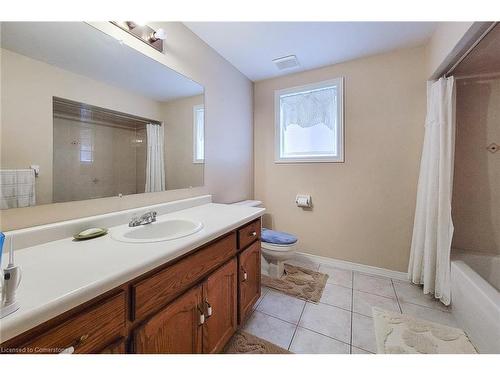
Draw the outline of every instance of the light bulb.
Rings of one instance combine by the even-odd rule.
[[[149,41],[151,42],[155,42],[159,40],[165,40],[166,38],[166,33],[164,29],[161,28],[151,33],[149,37]]]
[[[161,28],[157,30],[153,33],[153,37],[156,39],[166,40],[166,33],[164,29]]]

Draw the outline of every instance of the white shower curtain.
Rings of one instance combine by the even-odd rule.
[[[446,305],[451,303],[450,278],[450,257],[451,243],[454,229],[451,214],[455,135],[455,86],[454,77],[442,78],[435,82],[427,84],[427,114],[425,126],[425,132],[418,185],[416,208],[408,273],[409,279],[416,284],[423,284],[424,294],[432,293]]]
[[[147,134],[147,156],[146,177],[145,192],[157,192],[165,190],[165,179],[164,156],[164,132],[163,125],[153,124],[147,124],[146,128]]]

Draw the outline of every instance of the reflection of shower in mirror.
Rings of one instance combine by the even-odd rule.
[[[147,124],[156,124],[163,128],[163,150],[155,153],[155,160],[150,165],[164,164],[156,173],[163,182],[155,183],[153,191],[187,188],[204,185],[204,90],[202,86],[125,44],[116,43],[116,39],[84,22],[2,22],[2,67],[2,132],[1,147],[3,151],[0,169],[2,174],[27,170],[27,176],[19,179],[20,183],[30,184],[29,194],[8,196],[9,203],[2,204],[2,208],[9,208],[142,193],[147,192],[148,170],[148,153]],[[147,36],[160,41],[166,37],[163,29],[151,29]],[[35,179],[26,167],[37,164],[42,173]],[[149,26],[135,25],[145,31]],[[78,39],[78,44],[67,42]],[[15,188],[14,192],[23,190]]]

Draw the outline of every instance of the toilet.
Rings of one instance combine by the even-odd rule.
[[[286,261],[293,258],[296,250],[297,241],[297,237],[291,234],[284,232],[280,232],[272,230],[266,228],[262,228],[261,237],[261,247],[262,251],[261,266],[261,273],[273,278],[280,278],[284,272],[284,265]],[[250,200],[233,203],[239,205],[245,205],[255,207],[263,207],[262,201]]]

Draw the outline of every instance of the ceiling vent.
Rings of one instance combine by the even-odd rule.
[[[282,57],[272,60],[275,64],[279,70],[284,70],[294,68],[299,66],[299,62],[296,56],[294,55],[290,55],[288,56]]]

